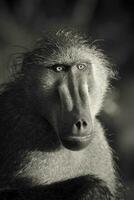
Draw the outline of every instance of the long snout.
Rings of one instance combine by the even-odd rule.
[[[60,98],[61,110],[61,121],[62,121],[60,129],[60,137],[62,142],[64,146],[72,150],[79,150],[83,148],[88,145],[91,139],[93,126],[90,111],[89,97],[88,84],[86,80],[87,79],[80,80],[76,77],[70,77],[63,80],[58,89]]]

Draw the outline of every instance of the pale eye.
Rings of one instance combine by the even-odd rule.
[[[56,72],[63,72],[64,71],[65,72],[68,68],[68,67],[64,65],[57,64],[55,65],[50,66],[47,68]]]
[[[63,66],[56,66],[55,71],[59,72],[63,71]]]
[[[79,70],[83,70],[87,67],[86,64],[78,64],[77,67]]]

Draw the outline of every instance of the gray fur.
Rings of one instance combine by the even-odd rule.
[[[23,62],[16,78],[6,86],[0,97],[0,124],[1,130],[0,163],[2,163],[0,169],[0,188],[15,188],[32,187],[40,185],[44,186],[78,177],[89,175],[97,178],[105,183],[111,193],[114,194],[116,190],[116,179],[112,157],[112,152],[105,137],[103,128],[96,118],[96,117],[102,106],[106,91],[109,85],[109,80],[113,74],[110,69],[109,64],[103,53],[97,50],[95,46],[90,46],[88,39],[83,39],[83,37],[70,31],[69,32],[61,30],[55,33],[51,33],[49,36],[45,35],[36,45],[32,51],[28,52],[23,55]],[[80,63],[84,61],[91,63],[91,71],[92,75],[90,85],[87,78],[90,71],[84,75],[83,80],[79,72],[77,82],[74,87],[82,82],[81,89],[84,94],[80,93],[77,100],[85,114],[89,107],[91,117],[91,121],[93,125],[93,137],[88,146],[78,151],[73,151],[65,148],[60,139],[59,132],[59,127],[58,123],[62,122],[62,114],[66,113],[64,104],[60,107],[63,112],[60,111],[58,103],[57,96],[53,96],[53,105],[49,104],[51,93],[51,87],[54,92],[58,90],[62,92],[63,87],[63,95],[68,94],[68,99],[66,103],[71,113],[75,107],[72,93],[75,92],[70,89],[70,78],[64,77],[60,78],[60,86],[56,86],[55,80],[58,75],[50,71],[46,71],[46,67],[54,65],[58,63],[75,67],[75,63]],[[86,105],[86,110],[83,106],[84,102]],[[59,99],[65,99],[63,96]],[[90,200],[91,195],[88,196]]]

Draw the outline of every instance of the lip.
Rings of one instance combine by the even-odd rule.
[[[61,138],[62,145],[68,149],[71,150],[78,151],[85,148],[90,142],[92,137],[90,136],[92,135],[88,135],[84,136],[70,136]]]
[[[91,136],[92,135],[87,135],[89,136],[70,136],[61,138],[64,140],[73,141],[80,141],[84,142],[85,141],[90,140]]]

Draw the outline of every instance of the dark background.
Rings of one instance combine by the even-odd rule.
[[[0,3],[0,83],[8,79],[8,67],[13,56],[17,53],[22,53],[32,45],[32,41],[39,37],[40,33],[44,30],[48,30],[49,26],[62,25],[77,27],[88,34],[95,41],[96,45],[103,49],[106,54],[114,65],[114,69],[118,72],[118,80],[113,80],[111,93],[110,90],[105,102],[104,109],[101,116],[101,119],[107,132],[107,136],[111,145],[116,152],[115,160],[116,160],[120,173],[124,181],[128,183],[134,183],[134,35],[134,6],[132,0],[52,0],[1,0]]]

